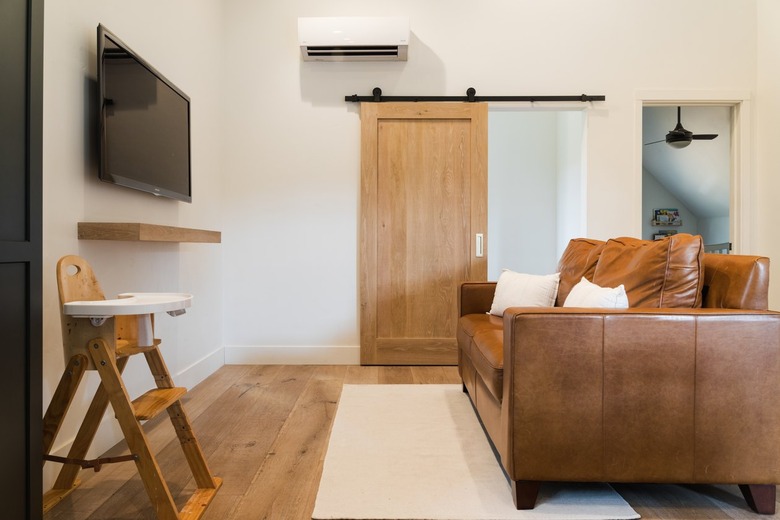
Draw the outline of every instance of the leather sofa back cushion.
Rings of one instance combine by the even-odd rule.
[[[702,306],[703,262],[703,246],[701,236],[680,233],[661,240],[653,241],[625,237],[608,240],[600,255],[593,277],[593,282],[603,287],[616,287],[622,283],[625,287],[630,307],[675,308],[697,308]]]
[[[555,306],[562,307],[570,291],[584,277],[589,281],[593,281],[593,277],[599,257],[606,243],[603,241],[584,238],[576,238],[571,240],[559,260],[558,269],[560,276],[557,297]]]

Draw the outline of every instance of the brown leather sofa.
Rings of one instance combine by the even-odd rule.
[[[776,484],[780,482],[780,313],[768,311],[769,258],[753,256],[704,254],[700,237],[679,234],[662,241],[573,239],[559,262],[560,279],[556,307],[508,308],[501,317],[489,314],[496,282],[466,282],[460,287],[458,328],[459,370],[464,386],[511,482],[513,498],[518,509],[534,508],[540,482],[558,481],[738,484],[749,505],[757,512],[771,514],[775,509]],[[605,288],[624,283],[631,308],[620,310],[561,307],[570,289],[582,276]]]

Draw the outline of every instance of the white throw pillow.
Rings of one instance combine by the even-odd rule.
[[[511,307],[553,307],[557,295],[560,273],[545,275],[535,275],[519,273],[504,269],[498,279],[490,314],[502,316],[506,308]]]
[[[583,277],[580,282],[572,288],[562,307],[610,308],[628,308],[629,306],[625,289],[623,283],[615,288],[609,288],[601,287],[589,281]]]

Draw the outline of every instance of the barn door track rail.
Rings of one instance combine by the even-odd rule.
[[[568,102],[577,101],[582,102],[605,101],[606,97],[602,95],[588,95],[584,94],[571,96],[477,96],[475,88],[471,87],[467,89],[466,96],[383,96],[381,88],[375,86],[371,96],[360,96],[356,94],[344,96],[346,102],[462,102]]]

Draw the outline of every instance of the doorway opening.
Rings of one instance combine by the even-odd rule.
[[[711,106],[677,105],[673,106],[644,106],[642,112],[642,239],[655,239],[679,232],[702,236],[706,252],[728,253],[732,242],[730,220],[731,150],[732,106]],[[699,137],[683,147],[670,145],[666,141],[667,135],[678,122],[688,131]]]
[[[645,189],[651,189],[643,185],[643,168],[648,147],[668,147],[664,142],[645,147],[645,143],[661,139],[677,124],[676,107],[681,106],[681,122],[686,129],[695,133],[719,133],[708,125],[715,125],[718,118],[727,122],[727,130],[720,130],[721,134],[711,141],[729,151],[725,160],[728,170],[728,245],[732,254],[748,254],[752,248],[753,225],[756,220],[754,205],[752,201],[755,191],[749,150],[751,135],[751,112],[750,93],[741,91],[638,91],[635,100],[635,170],[636,188],[635,192],[637,227],[643,234],[643,238],[650,238],[644,224],[652,220],[653,208],[644,206]],[[645,109],[664,108],[673,114],[672,127],[655,130],[652,136],[645,135]],[[724,238],[723,226],[726,219],[721,213],[719,225],[714,221],[715,217],[705,217],[704,227],[699,222],[699,233],[706,232],[705,243]],[[700,122],[694,120],[697,108],[709,108],[718,109],[708,115]],[[702,176],[694,177],[698,179],[693,189],[705,191],[707,181]],[[702,145],[708,141],[694,141],[686,148]]]
[[[488,235],[489,239],[488,280],[496,280],[503,268],[531,274],[548,274],[554,272],[559,258],[571,238],[585,236],[585,155],[586,111],[581,109],[534,109],[499,106],[488,106]]]

